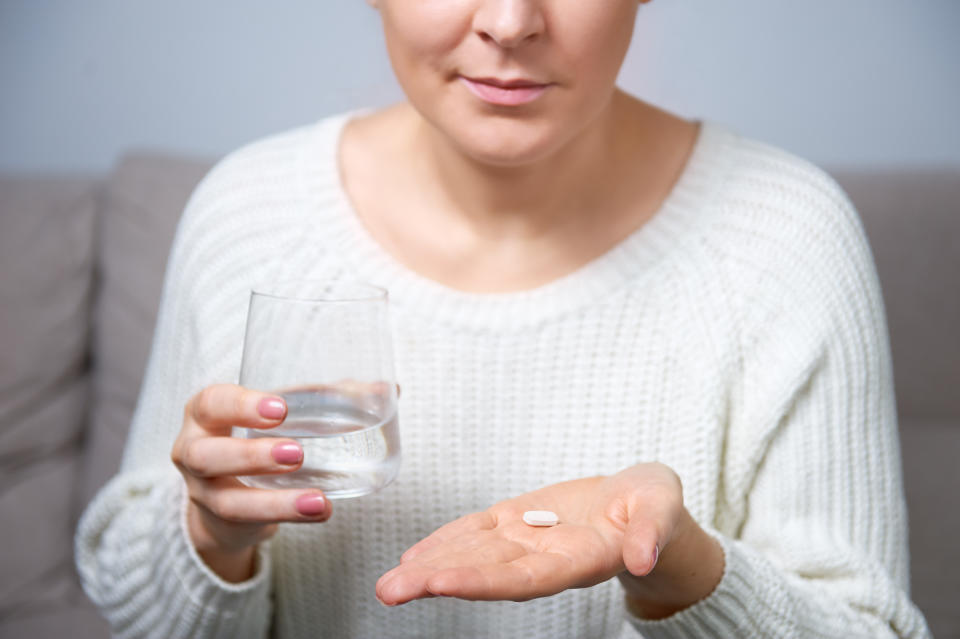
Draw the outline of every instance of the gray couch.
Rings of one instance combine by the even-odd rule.
[[[108,637],[108,630],[77,586],[72,563],[72,537],[78,515],[94,493],[116,469],[147,356],[166,257],[176,221],[190,192],[210,163],[148,152],[126,156],[108,177],[0,176],[0,536],[0,637]],[[960,637],[960,412],[960,172],[835,172],[858,207],[873,247],[884,292],[893,347],[906,488],[910,511],[913,595],[939,639]]]

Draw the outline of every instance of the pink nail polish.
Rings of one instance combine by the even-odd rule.
[[[308,494],[298,497],[295,503],[296,510],[301,514],[308,516],[317,516],[323,513],[326,509],[326,500],[322,495],[312,494]]]
[[[263,417],[269,419],[279,419],[283,418],[286,412],[286,407],[285,403],[282,399],[274,397],[264,397],[258,404],[258,413]]]
[[[303,459],[303,450],[298,444],[292,443],[282,443],[274,446],[271,450],[271,454],[275,461],[281,464],[296,465]]]

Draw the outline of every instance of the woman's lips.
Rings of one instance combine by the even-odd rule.
[[[551,85],[532,82],[522,80],[504,81],[496,79],[476,79],[459,76],[460,81],[476,96],[487,103],[503,106],[517,106],[532,102],[541,96]]]

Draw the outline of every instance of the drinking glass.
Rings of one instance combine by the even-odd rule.
[[[300,443],[305,454],[301,469],[287,473],[239,477],[245,485],[264,488],[319,488],[331,499],[356,497],[382,489],[396,477],[400,462],[400,443],[397,411],[398,397],[388,320],[387,290],[367,284],[336,281],[289,281],[256,288],[251,293],[239,382],[243,386],[283,396],[288,408],[286,419],[277,427],[267,429],[233,428],[234,437],[289,437]]]

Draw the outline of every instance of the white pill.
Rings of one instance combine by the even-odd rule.
[[[530,526],[544,527],[548,527],[557,525],[559,521],[557,514],[551,511],[526,511],[523,515],[523,521]]]

